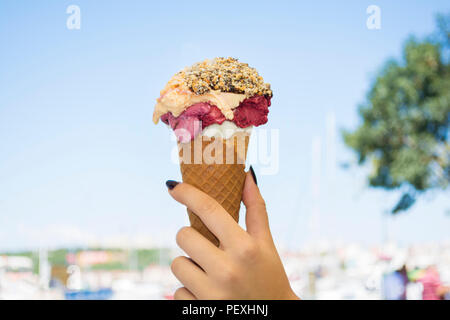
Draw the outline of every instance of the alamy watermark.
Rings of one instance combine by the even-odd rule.
[[[251,133],[243,131],[227,130],[223,131],[215,130],[213,136],[208,136],[198,132],[194,137],[189,130],[183,128],[179,128],[174,130],[171,140],[176,142],[171,152],[171,162],[174,164],[185,163],[183,164],[230,165],[236,164],[243,165],[247,162],[259,166],[261,175],[276,175],[279,171],[279,145],[280,133],[279,129],[254,128]]]
[[[79,6],[77,5],[69,5],[66,10],[66,13],[70,15],[69,16],[66,21],[66,25],[67,29],[72,30],[80,30],[81,28],[81,11]]]
[[[371,5],[367,7],[366,12],[369,15],[366,21],[366,27],[370,30],[377,30],[381,29],[381,10],[379,6],[375,5]]]

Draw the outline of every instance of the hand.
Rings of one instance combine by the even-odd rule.
[[[169,189],[170,195],[179,202],[185,205],[198,215],[203,222],[220,241],[220,248],[215,246],[192,227],[183,227],[177,234],[176,239],[178,246],[187,253],[190,258],[181,256],[174,259],[171,266],[172,272],[184,286],[176,291],[174,295],[174,299],[298,299],[291,288],[270,232],[265,203],[250,173],[247,173],[243,194],[243,201],[246,207],[246,231],[212,198],[189,184],[181,183]]]

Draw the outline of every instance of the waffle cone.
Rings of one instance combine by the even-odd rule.
[[[213,198],[238,222],[239,218],[240,203],[242,198],[242,193],[245,180],[245,161],[248,147],[249,137],[247,133],[240,132],[227,139],[215,138],[209,138],[199,135],[193,140],[187,143],[179,143],[180,166],[183,182],[193,185]],[[191,226],[217,246],[219,246],[219,240],[212,234],[195,213],[188,209],[188,213]]]

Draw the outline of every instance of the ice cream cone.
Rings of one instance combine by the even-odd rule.
[[[160,93],[155,105],[152,121],[157,124],[159,120],[168,125],[174,132],[178,142],[180,159],[180,165],[183,181],[196,187],[215,199],[237,222],[245,179],[245,162],[250,134],[253,127],[257,127],[266,123],[273,95],[270,84],[266,83],[255,69],[235,58],[218,57],[211,60],[206,59],[182,70],[174,75]],[[192,226],[218,247],[220,241],[207,228],[195,213],[188,209],[189,218]]]
[[[179,143],[180,166],[183,182],[190,184],[203,191],[213,198],[238,222],[239,218],[240,203],[242,198],[242,193],[245,180],[245,162],[249,139],[249,134],[245,132],[238,132],[228,139],[216,138],[208,138],[199,134],[194,140],[186,143]],[[219,240],[212,234],[195,213],[188,209],[188,213],[191,226],[217,246],[219,246]]]

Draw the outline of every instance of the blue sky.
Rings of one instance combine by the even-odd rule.
[[[434,14],[449,11],[448,1],[348,1],[316,1],[307,5],[296,1],[159,2],[138,1],[0,1],[0,249],[83,244],[101,239],[150,239],[153,243],[174,246],[175,232],[187,222],[185,210],[168,196],[164,184],[166,179],[180,179],[179,168],[169,160],[174,145],[169,130],[163,125],[154,126],[151,120],[155,99],[173,73],[197,61],[218,56],[233,56],[257,68],[266,81],[271,83],[274,95],[266,129],[278,129],[280,134],[279,173],[259,177],[260,188],[267,202],[274,236],[279,245],[295,248],[319,239],[370,244],[381,243],[385,221],[390,237],[402,244],[449,239],[448,192],[427,194],[410,212],[388,221],[381,216],[395,203],[398,195],[367,188],[364,168],[341,169],[339,163],[353,160],[353,153],[343,146],[338,131],[342,128],[353,128],[358,124],[357,105],[362,102],[374,76],[387,58],[399,57],[404,40],[411,34],[422,36],[434,31]],[[366,29],[366,7],[376,3],[381,9],[381,30]],[[66,8],[73,3],[81,8],[81,30],[68,30]],[[314,161],[311,154],[313,141],[319,146],[321,161]],[[327,133],[327,119],[335,118],[337,133]],[[312,197],[312,180],[320,184],[319,196]],[[256,174],[261,173],[261,167],[255,162]],[[313,168],[321,173],[311,175]]]

